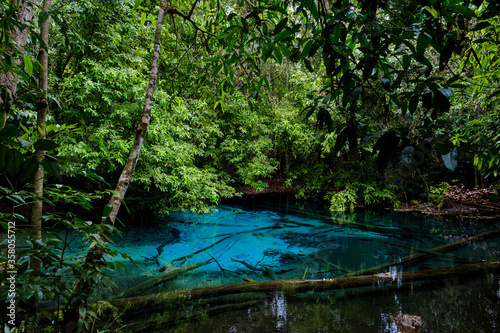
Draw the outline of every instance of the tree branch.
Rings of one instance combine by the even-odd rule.
[[[179,11],[171,6],[167,7],[166,9],[166,13],[169,14],[173,14],[177,15],[181,17],[192,24],[195,29],[203,33],[204,34],[209,35],[213,37],[217,37],[215,35],[211,33],[200,28],[191,18],[192,13],[197,2],[198,1],[195,1],[192,8],[191,9],[189,14],[187,15],[184,14]]]

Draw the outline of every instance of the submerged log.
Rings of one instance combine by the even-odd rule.
[[[174,279],[183,274],[187,272],[195,269],[212,261],[212,259],[211,259],[185,267],[180,267],[168,270],[152,278],[142,282],[122,292],[119,296],[124,298],[136,296],[141,294],[163,283]]]
[[[172,263],[178,261],[185,261],[190,258],[213,247],[225,240],[229,238],[229,236],[222,238],[210,245],[204,248],[198,250],[188,255],[177,258],[172,260],[172,261],[164,263],[159,269],[160,273],[166,270],[169,265],[169,263]]]
[[[433,248],[426,251],[437,255],[437,253],[451,251],[458,248],[465,246],[473,242],[480,241],[485,239],[494,237],[500,235],[500,228],[492,231],[487,232],[477,235],[465,238],[455,242],[442,245]],[[345,275],[346,277],[363,275],[372,274],[380,272],[389,267],[399,265],[403,263],[411,261],[425,257],[430,254],[421,252],[419,253],[413,254],[402,258],[372,267],[364,269],[349,273]]]
[[[187,300],[212,297],[217,297],[232,294],[254,292],[271,292],[280,291],[288,294],[292,294],[313,291],[319,292],[329,290],[375,286],[380,286],[390,284],[394,282],[398,283],[445,279],[458,276],[477,275],[500,271],[500,262],[487,262],[453,267],[418,271],[414,271],[398,273],[394,275],[390,273],[384,273],[373,275],[347,277],[347,276],[329,279],[297,280],[283,280],[248,282],[226,285],[212,287],[188,289],[161,293],[131,298],[117,299],[114,303],[119,307],[128,307],[155,306],[182,300]]]
[[[468,258],[461,257],[450,254],[437,252],[434,251],[421,249],[416,247],[399,244],[382,240],[379,240],[379,242],[385,244],[394,246],[408,249],[419,252],[426,253],[426,254],[438,256],[465,262],[471,263],[475,263],[485,261],[476,260]]]

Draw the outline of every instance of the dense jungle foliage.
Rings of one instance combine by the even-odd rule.
[[[163,212],[186,209],[207,212],[208,208],[247,190],[261,191],[270,186],[296,190],[299,198],[329,199],[333,210],[346,210],[360,204],[394,206],[414,202],[430,202],[439,206],[448,200],[471,201],[498,194],[500,163],[500,1],[462,0],[388,0],[331,1],[327,0],[233,1],[212,0],[167,2],[151,0],[55,0],[47,12],[34,0],[32,24],[19,23],[17,9],[24,1],[1,0],[0,74],[16,73],[19,77],[15,90],[2,81],[2,115],[9,115],[0,132],[0,200],[2,226],[7,230],[9,221],[21,226],[29,224],[31,200],[44,201],[43,223],[77,229],[88,237],[90,246],[100,243],[108,254],[116,255],[97,232],[102,215],[105,221],[109,210],[100,213],[127,160],[140,119],[152,61],[153,41],[160,5],[167,10],[161,37],[161,53],[149,127],[127,196],[151,198]],[[18,251],[18,286],[23,308],[27,311],[25,325],[35,325],[43,316],[28,312],[34,301],[53,300],[58,309],[68,302],[74,282],[68,275],[93,280],[100,287],[113,285],[105,277],[105,269],[96,262],[87,271],[79,269],[80,261],[63,261],[64,248],[56,251],[62,239],[46,234]],[[49,109],[46,138],[37,137],[37,110],[39,103],[38,73],[43,70],[37,58],[41,46],[40,25],[50,18],[47,98]],[[44,198],[33,193],[32,176],[39,167],[45,171]],[[30,29],[25,47],[21,52],[10,37],[14,29]],[[31,255],[39,256],[44,268],[33,274],[29,264]],[[42,162],[35,158],[35,150],[47,152]],[[80,310],[80,323],[90,316]],[[3,253],[0,262],[8,260],[7,253]]]

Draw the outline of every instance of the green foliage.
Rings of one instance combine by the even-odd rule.
[[[64,186],[57,185],[46,187],[46,197],[41,198],[26,190],[16,191],[0,186],[0,202],[4,205],[11,205],[10,213],[3,213],[0,218],[0,224],[6,235],[10,225],[15,224],[16,248],[15,268],[17,272],[16,287],[16,300],[18,304],[18,315],[29,312],[29,308],[20,304],[30,304],[31,300],[35,300],[40,304],[51,302],[61,306],[67,301],[76,279],[80,276],[94,281],[96,291],[106,288],[111,290],[115,286],[109,275],[110,268],[120,267],[118,262],[93,263],[88,266],[83,265],[86,259],[85,253],[76,254],[72,248],[84,245],[101,244],[106,257],[111,259],[119,255],[126,259],[131,259],[128,255],[115,250],[104,244],[98,233],[101,228],[100,224],[95,224],[90,221],[79,218],[76,214],[68,212],[55,212],[47,213],[42,216],[44,226],[41,239],[33,239],[28,229],[21,227],[29,224],[29,219],[22,214],[33,199],[41,199],[48,205],[68,204],[90,212],[93,208],[91,201],[101,197],[102,193],[86,194]],[[42,270],[33,275],[28,263],[33,256],[42,262]],[[36,315],[46,317],[51,321],[56,319],[49,313],[44,311]],[[3,290],[2,299],[7,299],[8,290]],[[27,324],[37,326],[32,316]],[[108,225],[107,230],[119,231]],[[6,247],[7,238],[1,244]]]
[[[345,189],[337,192],[331,193],[326,197],[330,197],[330,211],[333,213],[346,211],[348,208],[351,212],[354,211],[356,201],[358,197],[356,190],[348,187]]]
[[[429,194],[428,195],[433,204],[440,207],[444,204],[446,200],[446,196],[445,195],[449,186],[450,185],[446,182],[442,182],[436,185],[432,185],[430,188]]]

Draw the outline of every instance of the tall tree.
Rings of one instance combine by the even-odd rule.
[[[134,170],[140,155],[141,150],[150,121],[153,98],[158,74],[161,40],[162,27],[166,13],[169,8],[165,0],[160,0],[160,8],[156,22],[156,29],[155,33],[151,68],[141,118],[136,130],[134,142],[131,148],[129,156],[120,176],[114,192],[107,206],[107,212],[101,222],[101,233],[103,241],[107,243],[107,237],[109,237],[109,232],[106,228],[105,224],[109,222],[114,225],[116,217],[126,193]],[[82,269],[82,274],[76,283],[73,291],[68,302],[68,306],[64,316],[63,327],[78,319],[80,305],[85,302],[92,284],[85,276],[84,271],[92,267],[91,263],[100,262],[103,255],[103,250],[100,244],[89,249],[85,263]]]
[[[38,139],[44,139],[46,135],[46,121],[48,106],[47,98],[48,80],[48,57],[49,11],[52,4],[52,0],[44,0],[42,11],[42,15],[45,19],[40,28],[40,32],[42,44],[40,46],[38,59],[41,65],[39,72],[39,92],[37,104],[37,131]],[[32,204],[31,223],[31,235],[33,241],[41,239],[43,204],[42,199],[35,199]],[[40,165],[34,175],[33,182],[34,192],[38,198],[43,196],[44,178],[44,171],[41,165],[42,160],[44,159],[45,151],[38,148],[35,153],[35,157]],[[30,260],[30,266],[34,275],[38,274],[41,268],[41,261],[37,258],[36,247],[34,247],[35,251]],[[33,301],[34,310],[36,313],[36,301]]]

